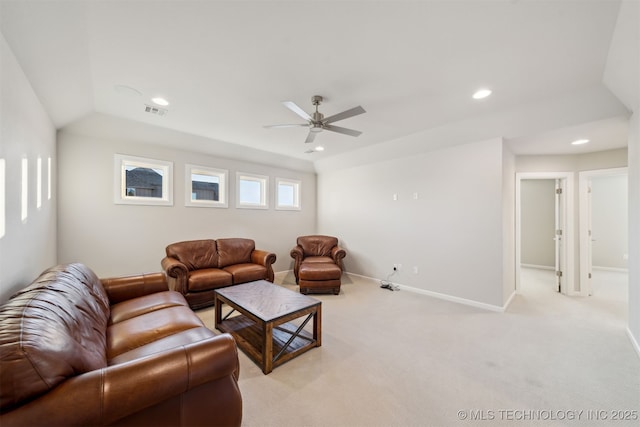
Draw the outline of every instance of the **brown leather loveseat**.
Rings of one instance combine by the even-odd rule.
[[[147,425],[151,426],[214,425],[241,425],[242,399],[238,386],[239,364],[235,342],[229,334],[214,335],[190,308],[181,294],[169,290],[163,273],[157,273],[100,280],[90,269],[80,263],[51,267],[30,285],[15,294],[0,307],[0,425],[4,427],[23,426],[58,426]]]
[[[184,241],[171,244],[166,247],[166,257],[162,259],[161,264],[167,275],[170,288],[183,294],[191,307],[196,309],[214,305],[214,290],[222,287],[259,280],[265,280],[273,282],[274,276],[272,265],[276,260],[276,254],[265,251],[255,249],[255,243],[252,239],[238,238],[214,239]]]

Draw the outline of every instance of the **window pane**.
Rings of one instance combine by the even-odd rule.
[[[194,173],[191,176],[192,187],[191,196],[191,200],[199,200],[220,201],[219,189],[220,181],[220,177]]]
[[[257,205],[261,204],[261,184],[259,181],[240,179],[240,203],[253,204]]]
[[[164,171],[160,169],[141,167],[134,165],[125,165],[126,177],[126,184],[125,197],[140,197],[163,198],[163,175]]]
[[[293,185],[289,184],[280,184],[278,188],[278,204],[282,206],[294,206],[294,197],[295,189]]]

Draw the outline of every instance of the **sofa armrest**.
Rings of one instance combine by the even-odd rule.
[[[290,255],[294,260],[294,264],[293,269],[296,282],[297,284],[299,281],[299,277],[298,275],[300,266],[304,257],[304,253],[303,248],[299,245],[297,245],[291,250]]]
[[[290,255],[296,262],[300,262],[304,258],[304,254],[303,250],[301,246],[297,245],[291,250]]]
[[[331,252],[331,256],[336,264],[340,267],[340,269],[344,271],[342,259],[346,257],[346,251],[340,247],[338,246],[334,246]]]
[[[0,417],[0,424],[15,426],[41,425],[45,419],[48,426],[77,426],[118,424],[118,420],[133,416],[138,420],[147,420],[149,425],[157,425],[159,417],[175,417],[175,421],[164,419],[166,424],[179,425],[181,420],[208,419],[211,425],[240,425],[242,414],[242,399],[237,383],[239,368],[238,356],[235,342],[229,334],[223,334],[211,338],[124,363],[96,370],[70,379],[44,395]],[[200,397],[189,400],[189,391],[208,384],[214,387],[205,407]]]
[[[253,263],[262,265],[268,267],[273,264],[276,260],[276,254],[261,250],[253,250],[251,255],[251,259]]]
[[[171,257],[166,257],[161,260],[161,265],[167,276],[170,289],[181,293],[186,294],[188,286],[187,287],[188,279],[188,270],[187,266],[175,258]]]
[[[161,272],[156,273],[151,273],[127,276],[108,278],[100,278],[101,282],[107,293],[111,305],[127,300],[150,294],[169,290],[165,274]]]
[[[272,265],[276,260],[276,254],[272,253],[266,251],[254,249],[251,254],[251,259],[252,263],[262,265],[267,268],[266,280],[273,282],[274,280],[274,274]]]

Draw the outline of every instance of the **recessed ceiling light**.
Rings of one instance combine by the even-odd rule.
[[[491,96],[492,91],[488,89],[480,89],[474,93],[473,96],[474,99],[482,99],[488,97],[490,94]]]
[[[138,97],[142,95],[142,92],[132,87],[124,85],[115,85],[114,88],[115,91],[120,94],[131,97]]]
[[[168,106],[169,104],[169,100],[168,102],[165,98],[159,97],[155,97],[150,100],[157,105],[162,106]]]
[[[322,146],[317,146],[315,149],[315,151],[323,151],[326,149]]]
[[[574,141],[570,144],[575,145],[580,145],[585,144],[591,141],[587,139],[579,139]]]

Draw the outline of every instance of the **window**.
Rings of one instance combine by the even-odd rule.
[[[22,161],[21,176],[21,218],[22,222],[26,222],[28,215],[28,159],[23,157]]]
[[[5,222],[6,224],[5,217],[5,159],[0,159],[0,239],[5,235]]]
[[[37,159],[37,167],[36,190],[36,207],[41,210],[42,204],[42,160],[39,156]]]
[[[172,205],[172,173],[173,163],[166,161],[115,154],[114,169],[114,203],[119,204],[162,205]]]
[[[301,181],[280,178],[276,178],[276,209],[281,210],[301,210],[300,195],[300,187]]]
[[[220,207],[224,208],[228,207],[228,202],[227,198],[228,188],[227,180],[228,174],[227,170],[218,169],[201,166],[185,164],[185,206],[213,207]]]
[[[263,176],[237,172],[236,176],[237,190],[237,200],[236,207],[241,208],[268,209],[268,176]]]
[[[48,169],[47,190],[47,199],[49,200],[51,199],[52,191],[52,162],[51,157],[48,157]]]

